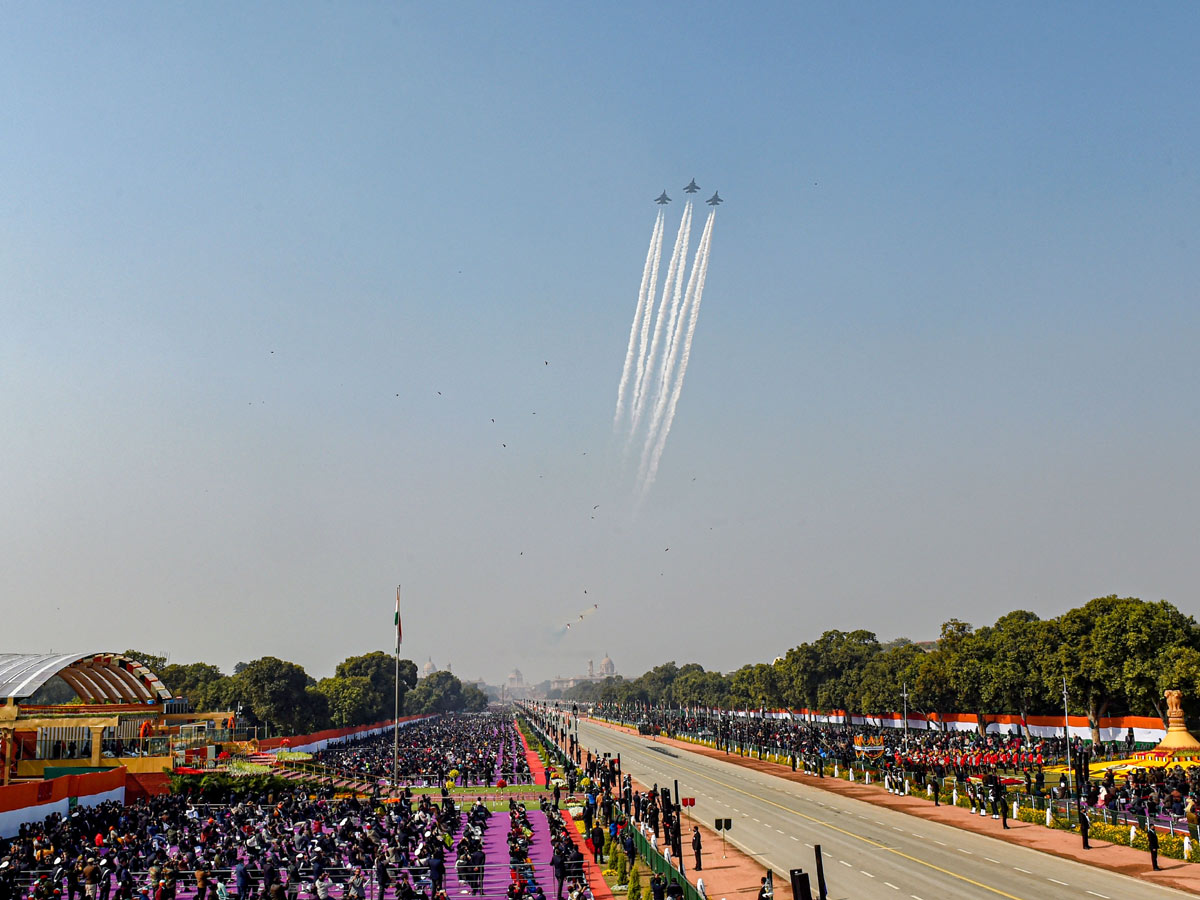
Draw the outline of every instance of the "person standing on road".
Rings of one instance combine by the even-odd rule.
[[[1009,828],[1008,822],[1009,804],[1007,798],[1007,791],[1002,788],[1000,792],[999,799],[997,804],[1001,819],[1003,829],[1008,830]]]
[[[1087,850],[1090,849],[1089,838],[1090,822],[1086,811],[1081,808],[1079,811],[1080,825],[1079,824],[1083,849]]]
[[[1149,824],[1147,831],[1147,838],[1148,848],[1151,858],[1153,870],[1157,871],[1162,869],[1158,863],[1158,859],[1159,841],[1156,829],[1153,824]]]
[[[691,842],[692,848],[694,852],[694,869],[698,871],[702,870],[701,854],[702,846],[702,839],[699,831],[698,826],[694,826]]]

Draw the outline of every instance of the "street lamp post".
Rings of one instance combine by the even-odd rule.
[[[908,696],[906,681],[902,687],[903,708],[904,722],[904,750],[907,755],[908,743],[908,727],[907,706]]]

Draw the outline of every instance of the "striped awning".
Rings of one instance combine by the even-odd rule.
[[[152,671],[140,662],[119,653],[100,653],[53,655],[21,654],[0,654],[0,697],[22,700],[31,696],[56,675],[62,678],[83,701],[91,703],[155,703],[173,698],[172,694]]]

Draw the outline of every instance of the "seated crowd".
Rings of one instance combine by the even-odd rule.
[[[438,794],[416,794],[408,787],[396,802],[337,797],[325,786],[314,795],[305,790],[252,796],[226,805],[198,804],[185,795],[161,795],[126,805],[108,802],[20,826],[17,836],[0,840],[0,900],[77,900],[228,900],[364,899],[372,881],[372,896],[381,900],[446,900],[447,865],[453,860],[460,893],[482,895],[485,867],[503,866],[512,899],[545,896],[527,854],[534,830],[523,807],[511,803],[508,858],[486,859],[484,839],[491,815],[480,799],[464,813],[444,786]],[[490,714],[447,719],[407,733],[408,770],[439,780],[455,767],[484,783],[495,781],[498,750],[504,744],[503,759],[525,764],[524,752],[508,748],[515,735],[511,717]],[[344,766],[357,757],[369,766],[381,766],[382,750],[369,743],[339,750]],[[547,817],[552,831],[563,827],[553,807]]]
[[[490,786],[502,778],[509,783],[529,783],[531,779],[525,753],[511,715],[493,712],[467,715],[448,715],[416,722],[400,729],[396,760],[399,783],[417,786],[442,785],[453,776],[459,785]],[[390,779],[393,771],[393,735],[388,732],[346,742],[326,749],[316,755],[315,761],[334,770],[375,779]]]

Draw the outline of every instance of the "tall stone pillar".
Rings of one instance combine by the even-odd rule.
[[[3,744],[3,754],[0,762],[3,766],[2,785],[7,786],[10,781],[10,770],[12,766],[14,751],[15,730],[12,728],[4,728],[0,730],[0,740]]]
[[[101,746],[104,728],[103,727],[91,726],[91,756],[90,765],[93,767],[99,767],[101,763]]]

